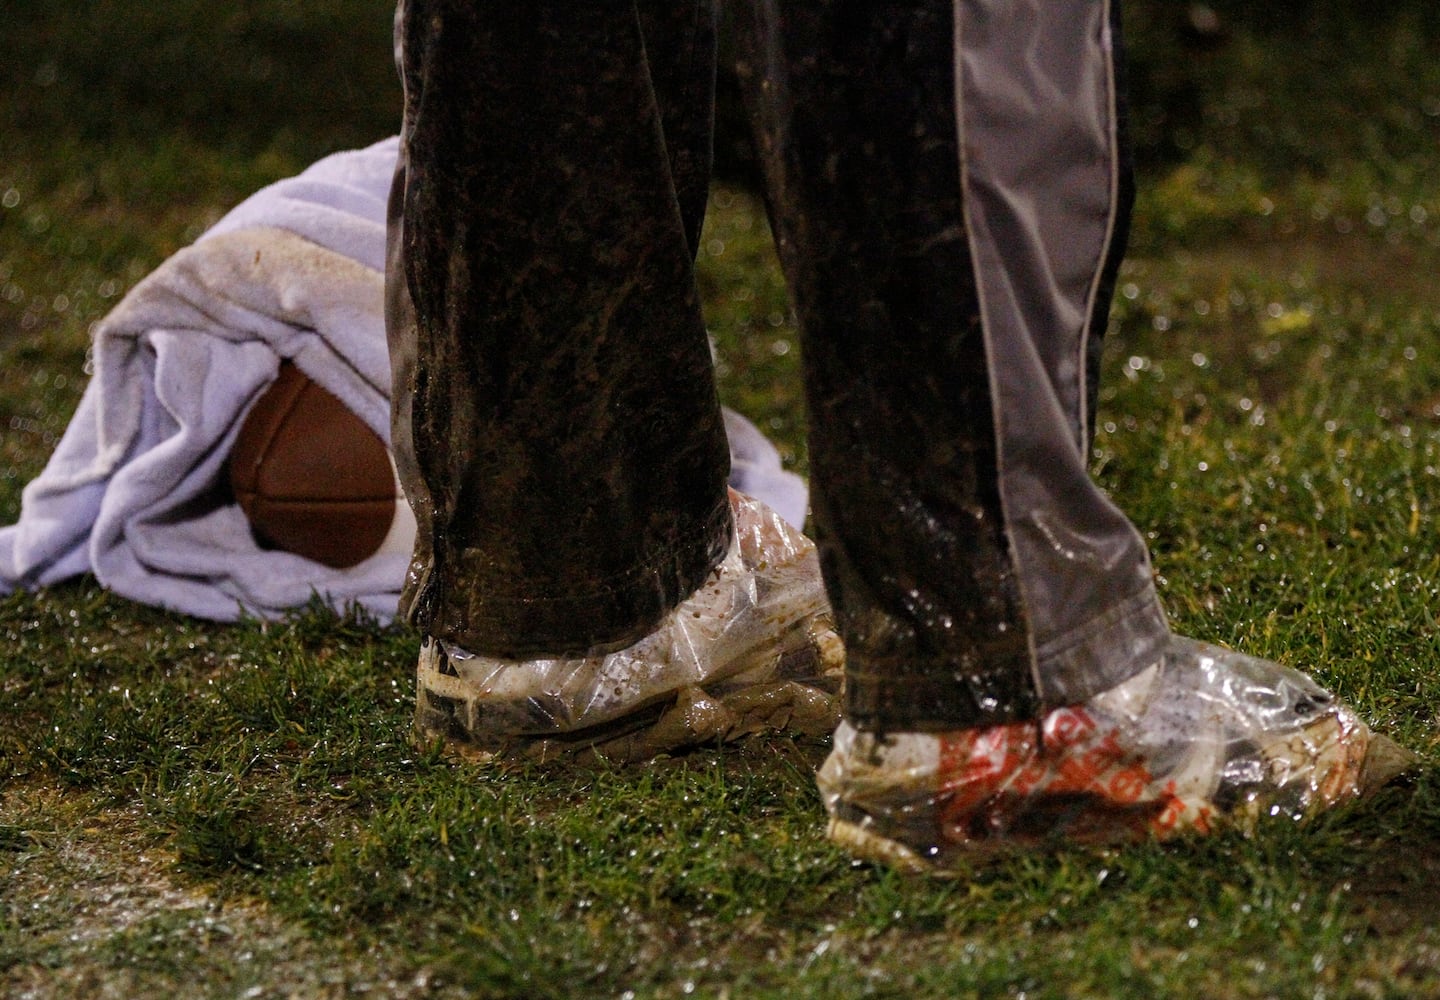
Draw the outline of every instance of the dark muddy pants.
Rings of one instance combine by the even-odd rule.
[[[800,321],[809,413],[815,523],[827,584],[848,649],[846,716],[860,728],[931,730],[1034,717],[1043,706],[1077,702],[1118,684],[1152,661],[1167,635],[1141,538],[1092,482],[1086,469],[1095,364],[1128,213],[1129,185],[1118,131],[1112,10],[1101,0],[850,1],[728,0],[783,261]],[[645,633],[710,571],[728,546],[727,451],[692,267],[708,182],[715,25],[710,3],[679,0],[502,3],[402,0],[396,39],[406,96],[402,157],[392,200],[389,300],[397,462],[422,529],[405,608],[419,628],[475,652],[522,657],[622,647]]]

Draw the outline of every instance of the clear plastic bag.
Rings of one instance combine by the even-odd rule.
[[[436,640],[425,641],[418,668],[417,724],[424,733],[444,736],[485,754],[503,750],[537,757],[581,749],[617,759],[639,759],[686,745],[734,738],[764,729],[787,728],[818,734],[829,732],[838,721],[838,697],[844,650],[834,630],[813,543],[762,503],[731,492],[736,532],[725,559],[701,588],[677,608],[650,635],[624,650],[601,656],[520,661],[475,655]]]
[[[1208,832],[1225,823],[1251,824],[1263,814],[1303,817],[1373,790],[1408,766],[1413,757],[1386,738],[1374,735],[1356,715],[1308,677],[1282,665],[1175,636],[1159,661],[1122,685],[1082,705],[1052,710],[1042,720],[946,733],[866,733],[841,723],[833,750],[817,779],[831,819],[830,836],[857,854],[904,868],[935,871],[985,848],[1058,842],[1102,842],[1171,837],[1183,831]]]

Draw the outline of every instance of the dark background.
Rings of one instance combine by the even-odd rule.
[[[89,141],[136,142],[181,123],[196,136],[230,148],[268,149],[302,164],[327,151],[394,132],[399,99],[390,54],[390,0],[328,0],[218,4],[205,0],[68,0],[9,0],[0,32],[0,141],[7,145],[67,136]],[[1433,67],[1440,49],[1440,5],[1422,0],[1295,0],[1278,4],[1215,0],[1205,5],[1158,0],[1133,0],[1124,6],[1135,153],[1143,171],[1164,168],[1207,147],[1254,162],[1266,172],[1321,171],[1338,156],[1361,152],[1388,163],[1430,156],[1440,135],[1440,76]],[[729,80],[722,80],[718,160],[722,177],[747,177],[743,118]]]

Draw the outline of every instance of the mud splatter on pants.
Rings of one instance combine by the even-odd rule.
[[[846,715],[857,728],[927,731],[1037,717],[1042,707],[1084,701],[1154,662],[1168,636],[1142,539],[1086,472],[1098,351],[1128,220],[1130,188],[1117,95],[1116,14],[1104,0],[729,0],[741,76],[761,152],[773,225],[802,330],[816,531],[828,589],[848,648]],[[422,630],[476,652],[519,657],[621,648],[644,634],[703,579],[727,548],[726,443],[692,267],[708,186],[717,18],[712,3],[681,0],[505,3],[401,0],[395,36],[405,95],[402,154],[391,203],[389,316],[397,461],[421,528],[404,610]]]

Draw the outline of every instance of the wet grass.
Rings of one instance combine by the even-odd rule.
[[[1290,16],[1216,3],[1219,35],[1197,30],[1191,5],[1132,4],[1144,193],[1133,255],[1122,274],[1094,459],[1100,477],[1149,537],[1167,606],[1180,630],[1309,668],[1426,761],[1411,783],[1298,830],[1282,824],[1195,844],[991,859],[953,883],[918,882],[852,863],[820,839],[821,809],[809,777],[825,746],[773,738],[634,768],[504,768],[452,762],[410,736],[414,636],[310,608],[281,624],[208,625],[116,599],[88,580],[0,602],[0,989],[15,996],[938,996],[1440,997],[1439,652],[1434,614],[1440,589],[1440,189],[1428,101],[1440,96],[1433,15],[1396,3],[1361,20],[1342,5],[1294,4]],[[242,15],[171,0],[139,10],[108,3],[12,4],[0,52],[0,516],[14,519],[21,485],[41,467],[83,389],[86,330],[128,286],[250,190],[334,148],[363,145],[393,129],[387,3],[247,4]],[[701,263],[725,398],[760,422],[804,470],[797,339],[756,200],[742,189],[718,188]]]

